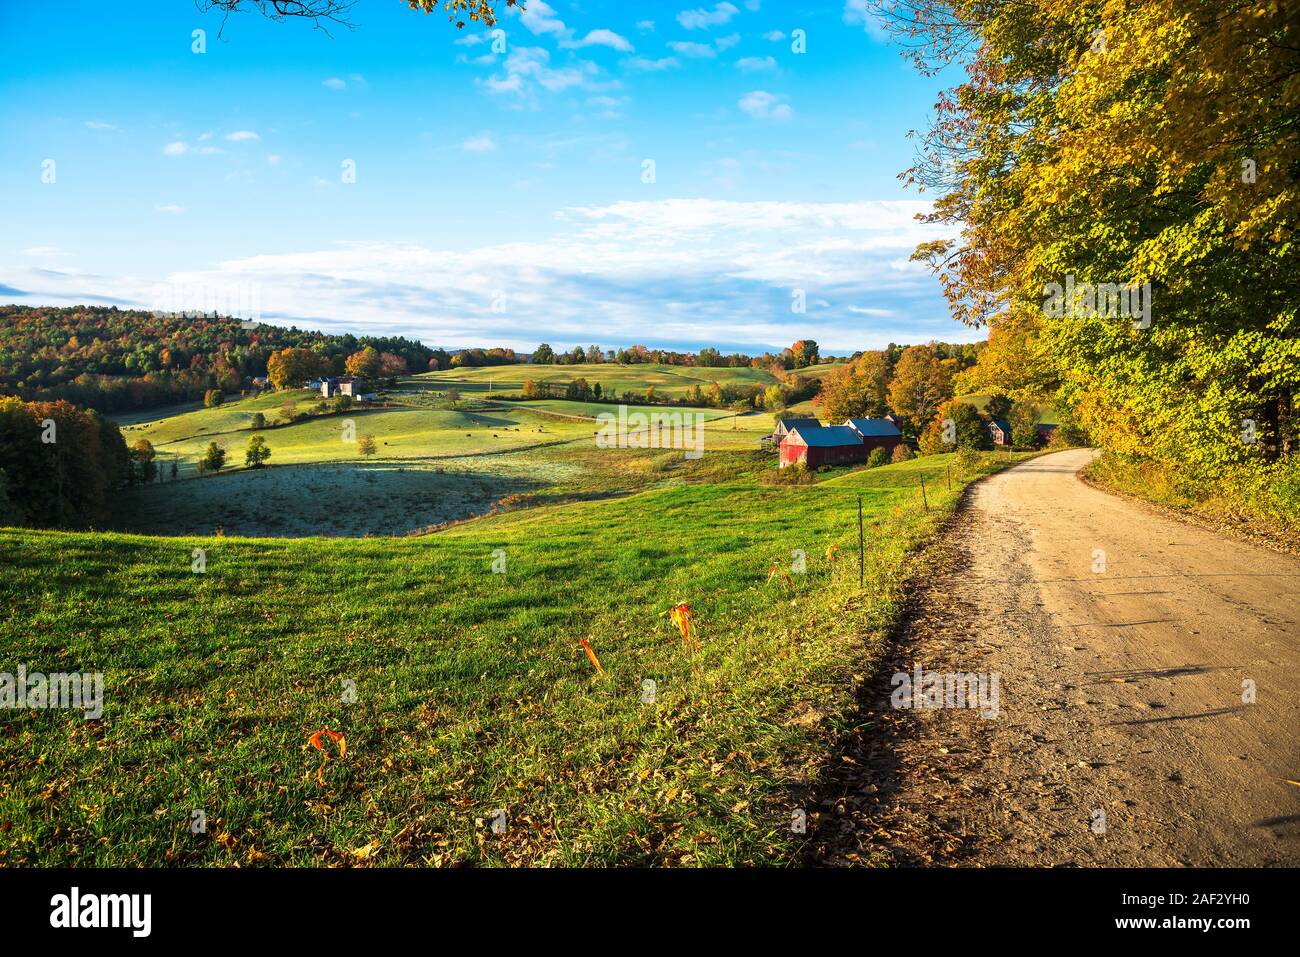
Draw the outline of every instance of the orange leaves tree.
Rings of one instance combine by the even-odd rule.
[[[319,357],[309,349],[291,347],[272,354],[267,361],[268,379],[276,389],[297,388],[314,375],[319,374],[321,363]]]

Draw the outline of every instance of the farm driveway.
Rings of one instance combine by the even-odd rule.
[[[820,785],[809,853],[822,863],[940,863],[987,865],[1300,865],[1300,667],[1300,561],[1169,518],[1084,484],[1075,475],[1093,453],[1074,449],[1034,459],[981,482],[935,551],[932,572],[917,592],[884,674],[863,693],[861,722]],[[890,708],[891,674],[918,666],[927,670],[998,673],[1001,713],[990,721],[971,710]],[[1254,682],[1255,703],[1243,702],[1243,682]]]

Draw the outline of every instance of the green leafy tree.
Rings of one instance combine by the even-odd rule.
[[[953,312],[967,323],[1014,330],[1018,348],[1003,351],[1004,391],[1059,386],[1051,400],[1059,416],[1069,410],[1092,440],[1120,454],[1161,460],[1192,480],[1216,481],[1227,467],[1276,475],[1296,449],[1300,417],[1300,245],[1293,240],[1300,217],[1300,83],[1300,22],[1294,3],[1248,3],[1241,0],[1130,0],[1122,3],[1070,4],[1052,0],[989,3],[982,0],[917,0],[890,21],[927,69],[963,60],[965,83],[945,93],[910,179],[939,191],[931,221],[959,228],[954,239],[923,244],[915,254],[936,268]],[[1069,441],[1063,423],[1054,441]]]
[[[201,460],[202,466],[204,472],[218,472],[224,467],[226,456],[225,450],[215,442],[210,442]]]
[[[156,454],[154,447],[148,439],[140,438],[129,447],[133,483],[144,484],[151,484],[157,476],[157,468],[155,460]]]
[[[245,466],[249,468],[261,468],[266,461],[271,457],[271,451],[267,445],[263,436],[255,435],[250,438],[245,454]]]
[[[992,440],[986,420],[975,407],[967,402],[951,401],[941,404],[919,439],[921,452],[926,455],[945,453],[963,449],[974,451],[992,449]]]
[[[224,395],[220,389],[210,389],[205,392],[204,399],[204,406],[207,408],[213,408],[221,405],[224,401]]]

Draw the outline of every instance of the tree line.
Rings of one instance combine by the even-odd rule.
[[[349,357],[367,348],[400,359],[407,369],[423,371],[435,360],[447,369],[451,354],[401,337],[358,337],[350,334],[336,335],[245,322],[229,316],[164,314],[111,307],[33,307],[0,305],[0,392],[35,401],[65,401],[106,412],[126,411],[199,400],[211,389],[236,394],[254,378],[267,375],[271,356],[288,348],[305,349],[324,374],[343,375]]]
[[[1300,247],[1295,238],[1300,208],[1300,27],[1296,3],[1235,0],[1130,0],[1124,3],[1061,3],[1056,0],[918,0],[903,7],[885,1],[875,5],[926,73],[959,63],[968,79],[945,93],[906,180],[938,194],[930,221],[951,225],[957,238],[924,244],[914,255],[934,267],[957,318],[990,329],[987,347],[967,378],[971,387],[1069,411],[1113,460],[1128,463],[1149,482],[1167,479],[1198,489],[1197,495],[1268,501],[1272,514],[1300,516]]]

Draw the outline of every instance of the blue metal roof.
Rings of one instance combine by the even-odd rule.
[[[802,428],[792,430],[791,434],[796,435],[807,445],[811,447],[824,447],[857,446],[862,445],[862,439],[856,431],[846,426],[828,426],[830,427]]]
[[[896,437],[901,436],[901,432],[893,422],[882,418],[851,418],[845,421],[844,426],[851,427],[864,436],[877,437]]]
[[[787,432],[792,431],[798,428],[817,428],[821,427],[821,422],[815,418],[790,418],[781,420],[777,425],[784,426]]]

